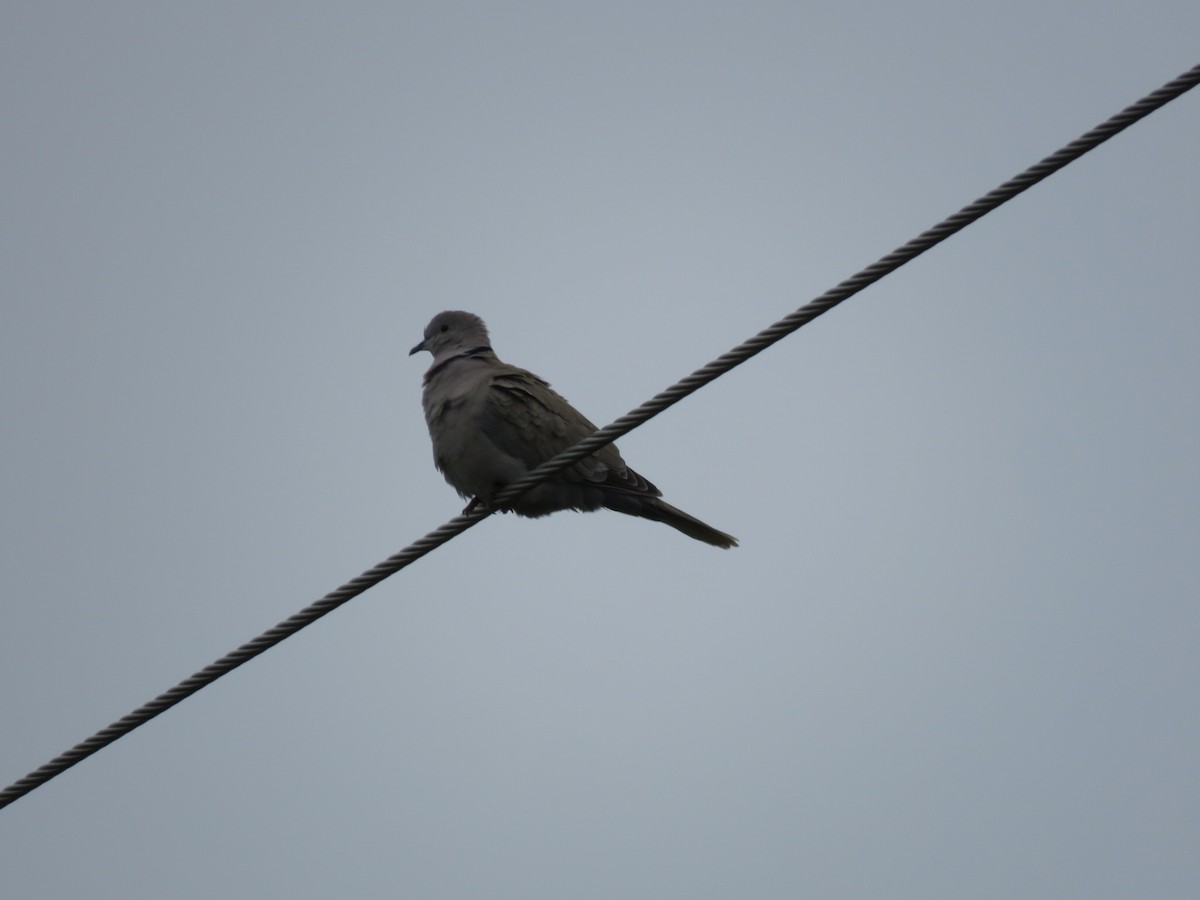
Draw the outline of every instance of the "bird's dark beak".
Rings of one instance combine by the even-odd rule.
[[[411,356],[419,352],[427,349],[424,340],[415,346],[410,350],[408,355]]]

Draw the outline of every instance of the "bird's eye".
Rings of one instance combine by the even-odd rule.
[[[440,329],[440,330],[443,334],[449,330],[449,326],[447,324],[443,324]]]

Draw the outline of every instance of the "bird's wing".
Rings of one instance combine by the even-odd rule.
[[[525,370],[503,364],[491,380],[480,423],[482,432],[504,452],[523,461],[530,469],[551,458],[597,430],[596,426],[540,378]],[[613,445],[609,445],[564,470],[558,477],[571,481],[586,481],[606,488],[637,494],[660,496],[655,486],[628,468]]]

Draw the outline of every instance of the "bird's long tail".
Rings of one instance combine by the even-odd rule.
[[[727,549],[739,546],[737,539],[730,535],[715,529],[703,522],[658,498],[639,498],[641,502],[637,511],[632,514],[654,521],[662,522],[692,538],[720,548]],[[624,512],[629,510],[620,509]]]

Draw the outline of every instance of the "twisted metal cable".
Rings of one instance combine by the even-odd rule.
[[[1200,83],[1199,64],[844,281],[542,465],[508,487],[495,498],[496,507],[504,506],[546,479],[630,431],[941,242]],[[255,657],[259,655],[489,516],[490,511],[477,509],[454,518],[282,622],[214,662],[0,791],[1,809]]]

